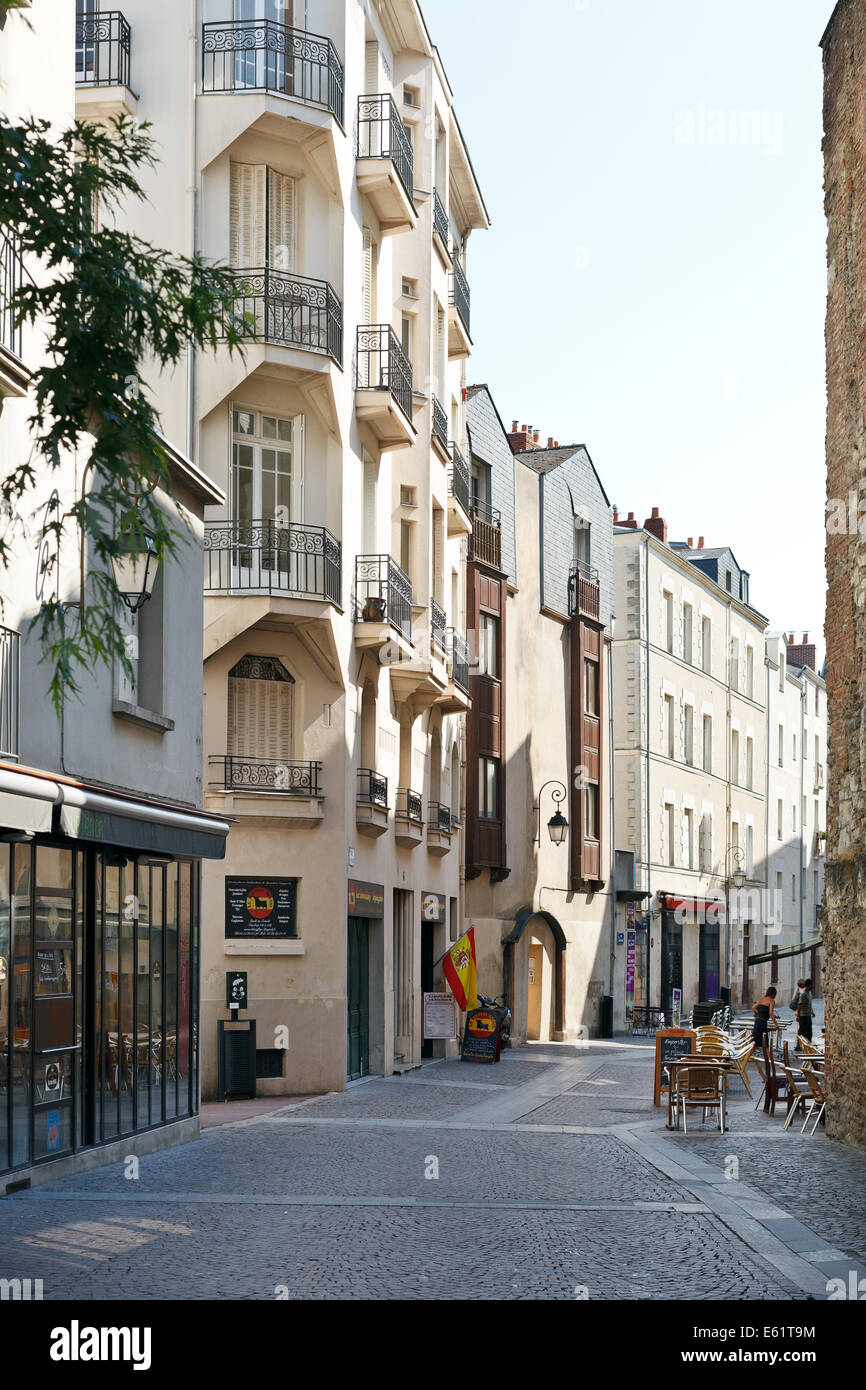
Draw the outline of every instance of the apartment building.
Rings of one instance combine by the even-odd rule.
[[[238,281],[234,312],[246,335],[245,353],[190,357],[188,374],[154,383],[165,419],[185,433],[189,450],[226,498],[206,511],[204,542],[204,771],[206,807],[232,820],[225,863],[203,876],[202,1094],[219,1090],[218,1025],[229,1018],[225,977],[234,970],[247,975],[247,1005],[239,1022],[254,1021],[259,1094],[341,1089],[348,1080],[416,1064],[424,1051],[420,998],[460,916],[462,728],[468,701],[464,550],[470,526],[463,386],[471,342],[467,242],[488,220],[440,58],[415,0],[201,1],[157,14],[149,0],[128,0],[106,39],[93,38],[88,3],[79,3],[81,97],[103,112],[124,108],[151,122],[162,156],[138,230],[155,241],[229,263]]]
[[[620,930],[635,930],[633,1005],[688,1010],[694,1002],[716,998],[728,989],[735,1006],[744,998],[747,964],[766,911],[763,896],[765,845],[766,685],[763,667],[765,618],[750,604],[748,573],[740,568],[729,547],[706,547],[703,541],[669,542],[665,520],[655,507],[641,527],[633,514],[614,518],[615,605],[617,624],[614,638],[615,818],[617,850],[634,857],[634,895],[623,902]]]
[[[467,586],[470,642],[474,653],[467,741],[466,918],[475,928],[480,989],[506,995],[513,1013],[512,1037],[561,1041],[599,1033],[601,999],[611,993],[614,972],[612,851],[610,813],[610,682],[608,645],[613,587],[611,508],[589,454],[582,444],[542,448],[533,432],[504,427],[487,386],[471,386],[467,406],[472,482],[472,525]]]
[[[823,903],[826,821],[826,782],[827,716],[825,683],[816,670],[816,648],[805,633],[801,642],[795,644],[794,633],[772,632],[766,633],[768,750],[767,783],[767,883],[774,896],[775,919],[767,928],[763,951],[779,958],[753,967],[752,988],[764,986],[768,972],[787,1002],[799,976],[812,976],[816,995],[821,992],[820,963],[821,909]]]
[[[202,562],[205,507],[223,505],[223,491],[185,454],[183,433],[164,441],[172,483],[156,497],[188,542],[160,564],[150,596],[128,619],[132,673],[99,665],[80,675],[80,698],[66,698],[59,718],[48,696],[50,669],[30,623],[43,600],[62,603],[67,631],[74,631],[82,605],[94,601],[100,559],[67,519],[60,541],[50,525],[94,487],[90,436],[51,470],[34,453],[29,421],[35,407],[34,374],[45,363],[44,324],[17,326],[10,303],[23,279],[44,277],[46,268],[21,255],[15,227],[0,229],[0,459],[4,472],[35,458],[36,476],[15,514],[2,517],[10,559],[0,577],[0,1191],[159,1148],[198,1134],[199,1060],[200,860],[224,856],[228,821],[202,812]],[[8,15],[0,42],[0,89],[8,118],[45,117],[56,131],[70,127],[76,114],[75,11],[71,1],[34,0],[25,13]],[[143,591],[127,594],[131,604],[143,599]]]

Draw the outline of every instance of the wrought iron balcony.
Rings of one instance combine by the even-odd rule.
[[[469,646],[464,638],[456,629],[448,628],[449,646],[452,668],[452,682],[468,696],[470,689],[469,681],[470,659]]]
[[[569,578],[569,615],[586,617],[598,622],[600,613],[600,588],[598,571],[578,561],[571,568]]]
[[[263,759],[255,755],[248,757],[241,755],[209,755],[209,765],[213,774],[210,785],[213,789],[261,792],[307,798],[316,798],[322,795],[320,784],[322,765],[320,761],[306,761]]]
[[[279,524],[270,517],[259,520],[206,522],[204,528],[205,594],[234,593],[278,593],[286,596],[320,599],[339,606],[342,598],[341,545],[326,528],[292,523]]]
[[[286,26],[276,21],[251,19],[204,24],[202,30],[202,88],[204,92],[261,91],[274,92],[329,111],[342,125],[344,117],[344,68],[334,46],[328,38]]]
[[[450,279],[450,303],[455,307],[466,330],[467,335],[470,331],[470,292],[468,282],[458,259],[455,257]]]
[[[445,611],[435,599],[431,598],[430,604],[431,616],[431,645],[434,651],[444,657],[446,650],[446,643],[447,621]]]
[[[412,638],[412,586],[409,578],[388,554],[367,556],[357,555],[355,569],[355,622],[387,622],[411,642]]]
[[[499,511],[476,498],[472,504],[472,532],[470,544],[470,559],[501,570],[501,515]]]
[[[356,390],[377,390],[390,392],[411,423],[412,417],[412,398],[413,390],[412,369],[392,328],[389,324],[358,325],[356,345]]]
[[[452,460],[448,473],[449,493],[453,496],[468,515],[471,508],[471,481],[469,469],[463,457],[456,444],[450,444]]]
[[[428,805],[428,829],[451,836],[452,831],[452,817],[450,807],[432,800]]]
[[[449,223],[446,209],[435,188],[433,194],[433,230],[439,237],[446,252],[449,252]]]
[[[357,159],[390,159],[399,177],[405,192],[411,203],[414,196],[413,152],[408,134],[391,94],[363,95],[358,97],[357,134]]]
[[[20,644],[20,633],[0,625],[0,759],[17,762],[19,754],[19,730]]]
[[[357,800],[359,804],[374,806],[384,810],[388,809],[388,779],[371,769],[361,768],[358,772],[358,785]]]
[[[120,11],[104,11],[76,19],[75,81],[77,86],[90,87],[130,86],[131,31],[129,23]]]
[[[14,236],[10,231],[0,231],[0,345],[20,359],[22,350],[22,329],[20,323],[16,326],[12,300],[22,283],[23,273],[23,264],[18,253]]]
[[[432,437],[440,443],[443,449],[447,453],[449,449],[447,416],[444,408],[435,394],[432,398]]]
[[[343,328],[342,305],[336,293],[328,283],[292,273],[263,268],[235,268],[233,272],[237,289],[230,308],[236,326],[243,337],[283,346],[298,347],[310,352],[326,355],[342,367],[343,349]]]
[[[423,806],[422,797],[420,793],[407,788],[398,788],[396,792],[395,817],[396,821],[409,821],[419,826],[423,825]]]

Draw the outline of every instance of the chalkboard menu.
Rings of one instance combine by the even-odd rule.
[[[669,1062],[694,1053],[696,1046],[696,1034],[693,1030],[672,1029],[656,1032],[656,1039],[654,1105],[661,1105],[661,1092],[669,1090],[670,1084],[663,1071]]]
[[[461,1056],[461,1060],[483,1063],[492,1063],[500,1060],[500,1039],[501,1021],[499,1015],[488,1009],[477,1009],[467,1014]]]
[[[258,938],[293,938],[297,936],[296,914],[297,878],[234,878],[226,877],[225,882],[225,937],[233,939]]]

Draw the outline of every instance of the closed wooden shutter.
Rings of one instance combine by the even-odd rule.
[[[362,323],[371,325],[375,320],[374,316],[376,311],[375,276],[375,263],[374,244],[371,230],[366,225],[363,229],[362,301]],[[371,381],[371,385],[376,384]]]
[[[433,596],[440,605],[444,605],[444,515],[441,509],[434,508],[432,516],[433,538]]]
[[[377,463],[365,453],[363,469],[363,554],[377,554]]]
[[[266,260],[266,166],[232,162],[230,176],[230,262],[233,267],[248,269],[264,267]]]
[[[305,416],[297,415],[292,420],[291,520],[303,524],[305,517]]]
[[[227,730],[228,752],[233,755],[262,760],[290,760],[293,755],[293,695],[294,683],[286,672],[285,678],[278,679],[228,675],[228,726]]]
[[[268,168],[268,264],[270,268],[279,271],[291,272],[296,269],[297,257],[297,212],[296,181],[293,177]]]
[[[379,79],[379,50],[377,41],[366,42],[365,49],[365,95],[372,95],[377,94],[381,91]]]

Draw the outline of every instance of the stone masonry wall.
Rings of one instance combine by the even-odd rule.
[[[828,753],[827,864],[823,927],[828,1051],[828,1132],[842,1141],[866,1145],[866,1088],[863,1083],[866,1052],[866,681],[866,537],[858,533],[866,528],[866,279],[866,0],[840,0],[823,40],[825,205],[828,228],[828,293],[826,331],[828,409],[826,434],[828,517],[826,561],[828,588],[826,624],[828,712]],[[840,500],[844,523],[839,526]]]

